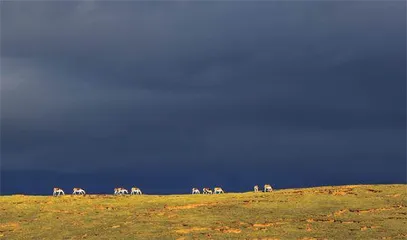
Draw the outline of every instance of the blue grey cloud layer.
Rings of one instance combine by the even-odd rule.
[[[3,170],[59,170],[71,172],[137,170],[154,173],[157,166],[186,175],[194,169],[212,169],[221,165],[221,176],[240,179],[248,169],[270,169],[257,173],[262,179],[276,174],[283,176],[303,169],[308,177],[337,172],[362,181],[376,175],[378,181],[405,179],[406,159],[406,30],[405,2],[331,2],[327,1],[279,2],[138,2],[124,1],[24,2],[1,2],[1,157]],[[326,178],[327,183],[334,183],[335,179]]]

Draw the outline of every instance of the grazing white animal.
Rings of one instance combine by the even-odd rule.
[[[217,194],[224,193],[223,189],[219,187],[215,187],[214,190],[214,194]]]
[[[272,192],[273,190],[270,184],[265,184],[264,187],[264,192]]]
[[[120,188],[115,188],[114,191],[114,195],[117,195],[128,194],[128,190],[124,189],[126,188],[118,187]]]
[[[124,188],[121,188],[119,192],[119,194],[128,194],[128,190]]]
[[[254,188],[254,192],[258,192],[259,190],[259,189],[258,185],[255,185]]]
[[[73,193],[71,194],[75,195],[77,194],[81,195],[85,195],[87,193],[81,188],[73,188]]]
[[[203,194],[212,194],[213,193],[211,189],[209,188],[203,188]]]
[[[62,189],[54,187],[53,192],[53,196],[59,196],[62,195],[60,194],[65,195],[64,191]]]
[[[140,189],[136,187],[132,187],[131,191],[131,195],[135,195],[134,194],[138,195],[142,195],[142,193]]]
[[[192,194],[200,194],[200,192],[198,188],[192,188]]]

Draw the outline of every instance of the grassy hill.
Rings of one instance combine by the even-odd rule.
[[[48,196],[33,196],[17,195],[0,197],[0,238],[7,239],[407,239],[407,185],[354,185],[352,186],[322,187],[315,188],[276,190],[271,193],[228,193],[221,195],[175,195],[159,196],[155,195],[127,196],[97,195],[52,197]]]

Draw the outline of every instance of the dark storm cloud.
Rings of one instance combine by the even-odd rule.
[[[151,172],[160,164],[170,170],[212,169],[217,164],[233,178],[252,165],[270,168],[273,174],[306,163],[320,171],[360,174],[381,171],[391,175],[395,169],[405,168],[406,85],[405,2],[191,2],[145,2],[81,1],[37,2],[2,2],[1,14],[1,81],[2,168],[7,169],[62,169],[75,172],[93,169],[125,169],[140,168]],[[358,171],[346,166],[355,166]]]

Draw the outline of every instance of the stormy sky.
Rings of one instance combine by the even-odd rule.
[[[128,187],[136,185],[153,193],[183,192],[195,187],[219,185],[230,191],[250,190],[254,184],[270,183],[277,188],[362,183],[406,183],[406,3],[402,1],[125,1],[1,1],[1,26],[1,188],[3,194],[22,192],[42,194],[54,186],[68,188],[82,186],[92,191],[107,192],[117,185]]]

